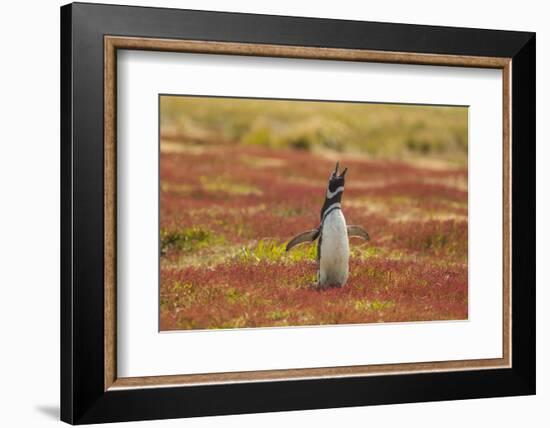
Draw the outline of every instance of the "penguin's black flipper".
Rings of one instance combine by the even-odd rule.
[[[287,252],[295,246],[302,243],[307,242],[312,242],[316,240],[318,238],[319,234],[319,229],[314,229],[299,234],[291,239],[288,243],[286,247]]]
[[[354,225],[348,225],[347,227],[348,237],[358,237],[362,238],[366,240],[370,240],[370,237],[368,233],[365,229],[360,226]]]

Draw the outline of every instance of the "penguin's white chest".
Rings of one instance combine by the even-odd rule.
[[[342,286],[346,283],[349,272],[349,242],[346,223],[345,219],[341,210],[337,209],[328,214],[323,223],[321,237],[319,267],[319,284],[322,287],[337,286]]]

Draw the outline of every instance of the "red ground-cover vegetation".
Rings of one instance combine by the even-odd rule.
[[[240,145],[193,145],[185,142],[163,141],[161,145],[160,227],[161,249],[160,330],[313,325],[351,323],[423,321],[467,319],[468,313],[467,252],[467,169],[449,164],[387,161],[363,157]],[[348,169],[342,209],[348,223],[362,225],[370,232],[370,242],[351,240],[350,279],[345,287],[326,290],[316,290],[316,245],[301,245],[288,254],[284,250],[285,242],[295,234],[317,226],[326,185],[336,158]]]

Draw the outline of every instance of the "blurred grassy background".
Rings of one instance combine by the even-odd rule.
[[[462,165],[467,164],[468,132],[468,107],[424,106],[410,105],[272,100],[180,96],[162,96],[160,103],[161,132],[163,140],[175,140],[199,144],[220,143],[254,145],[275,148],[281,147],[312,151],[329,150],[339,152],[364,154],[377,158],[405,159],[423,157],[442,159]]]

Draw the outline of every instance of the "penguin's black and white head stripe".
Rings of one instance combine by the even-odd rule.
[[[347,168],[344,169],[341,174],[338,174],[339,164],[337,161],[335,169],[331,175],[327,187],[325,201],[322,207],[321,212],[321,224],[329,213],[336,209],[341,209],[341,201],[344,189],[345,181],[345,175],[347,171]]]

